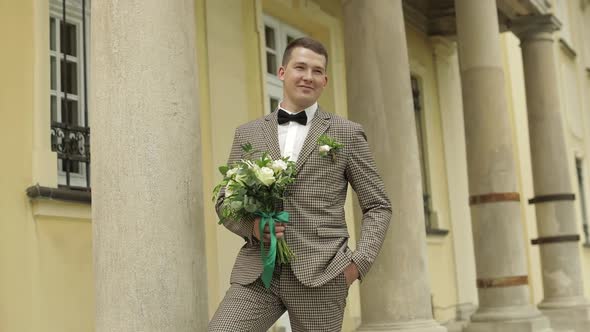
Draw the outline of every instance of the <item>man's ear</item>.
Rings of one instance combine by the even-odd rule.
[[[284,80],[285,70],[286,69],[282,66],[280,66],[278,70],[278,78],[282,81]]]

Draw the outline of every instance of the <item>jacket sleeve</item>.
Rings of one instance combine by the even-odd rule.
[[[253,240],[253,235],[254,217],[238,220],[226,220],[223,224],[227,229],[241,237],[251,244]],[[237,128],[235,132],[234,138],[228,160],[228,165],[229,165],[239,160],[242,156],[242,149],[241,147],[243,143],[239,132],[239,128]],[[225,187],[220,190],[219,196],[216,202],[215,207],[218,216],[221,218],[221,206],[225,198]]]
[[[383,181],[379,175],[364,132],[362,126],[355,124],[354,131],[348,147],[346,174],[347,179],[356,193],[362,212],[362,222],[360,236],[358,240],[356,250],[353,254],[352,260],[357,266],[361,275],[361,279],[365,277],[378,254],[382,246],[388,229],[392,214],[391,204],[386,192]]]

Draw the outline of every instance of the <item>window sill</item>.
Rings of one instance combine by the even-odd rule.
[[[559,42],[561,46],[564,51],[569,57],[573,59],[574,58],[578,55],[577,54],[573,48],[569,43],[569,42],[562,38],[559,38]]]
[[[27,195],[32,199],[44,199],[57,200],[69,202],[84,203],[91,204],[91,193],[87,191],[81,191],[61,188],[57,188],[43,187],[37,184],[26,189]]]
[[[38,185],[27,188],[27,196],[29,196],[32,206],[32,211],[34,219],[41,218],[61,218],[66,219],[91,220],[91,199],[90,192],[84,192],[61,188],[54,188],[42,187]]]
[[[436,228],[430,228],[426,230],[427,236],[430,236],[443,237],[447,236],[449,232],[449,230]]]
[[[449,230],[436,228],[430,228],[426,230],[427,240],[427,244],[440,245],[441,245],[446,241],[444,241],[449,232]]]

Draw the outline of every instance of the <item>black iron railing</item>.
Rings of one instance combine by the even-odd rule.
[[[66,184],[61,186],[69,187],[72,189],[90,189],[90,127],[76,126],[61,122],[52,122],[51,127],[52,150],[57,152],[58,159],[62,161],[62,170],[66,175]],[[82,174],[80,164],[85,165],[85,174],[86,186],[74,186],[71,181],[72,173]]]

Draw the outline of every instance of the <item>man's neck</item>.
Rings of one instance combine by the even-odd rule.
[[[297,106],[291,103],[284,101],[282,101],[279,106],[281,108],[290,112],[294,113],[298,113],[305,110],[313,105],[313,104],[304,107],[302,106]]]

